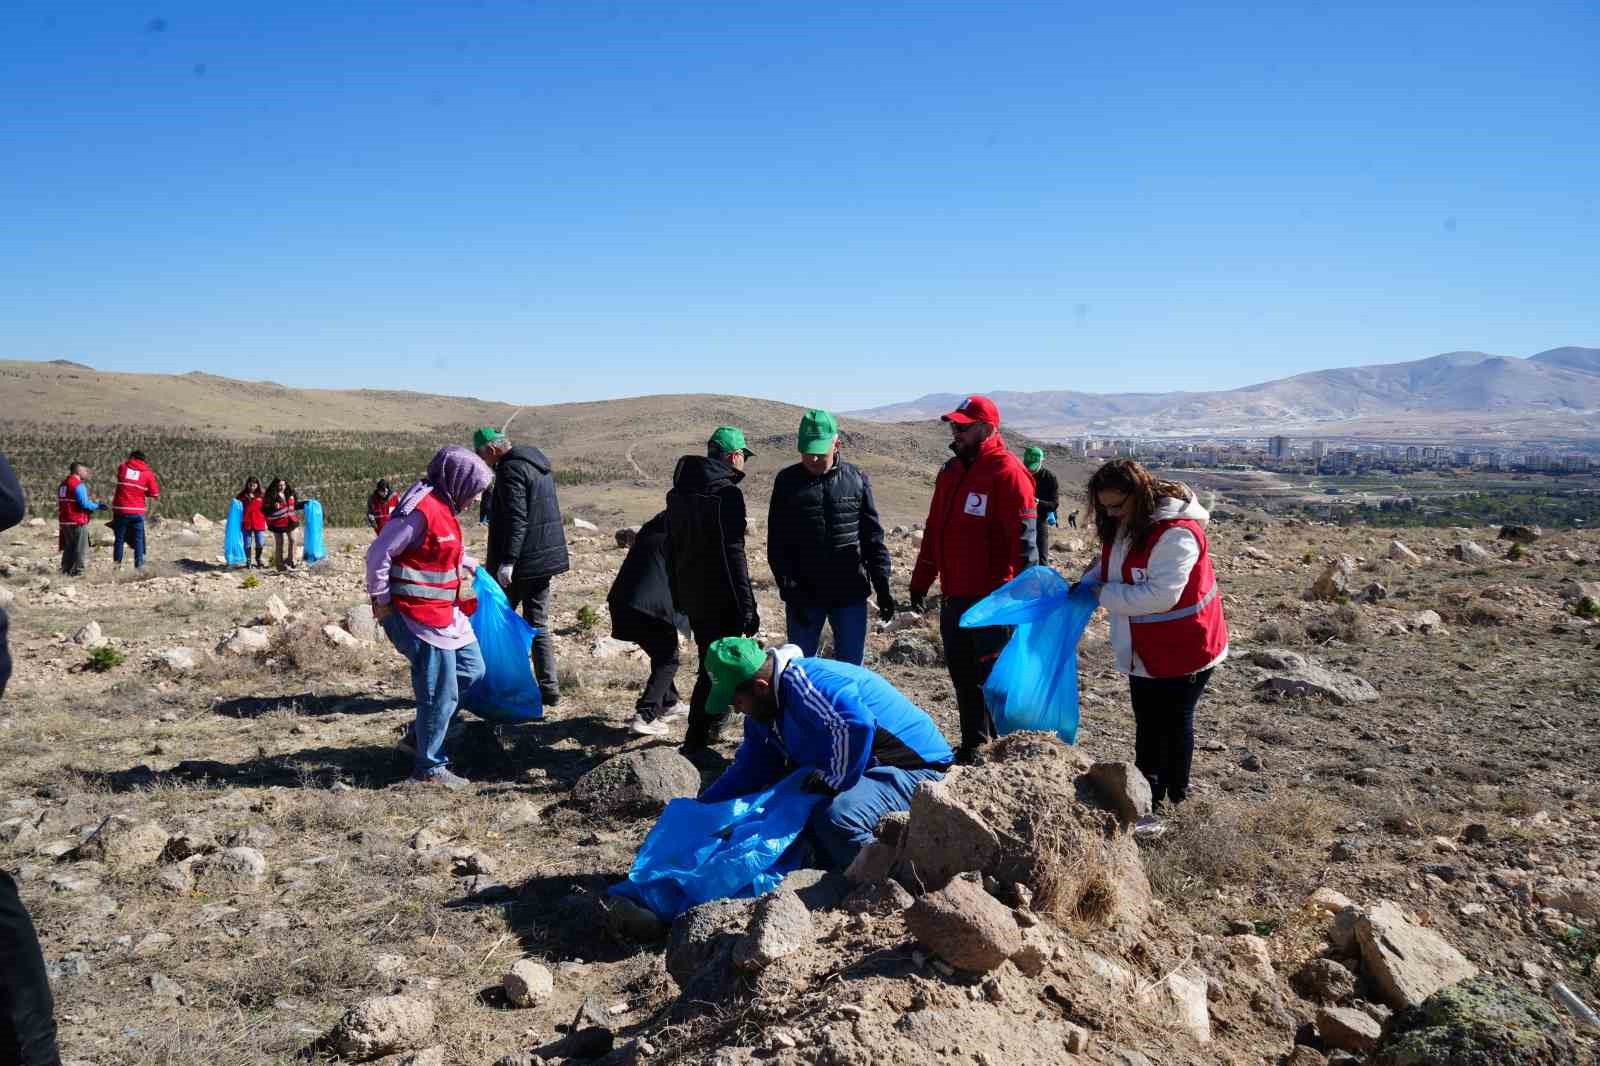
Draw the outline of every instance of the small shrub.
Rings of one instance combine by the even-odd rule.
[[[101,645],[90,650],[87,659],[87,668],[95,672],[103,673],[122,665],[126,659],[126,655],[118,649],[109,645]]]
[[[1301,562],[1305,564],[1311,564],[1315,562],[1315,556],[1313,552],[1308,550],[1302,556]]]
[[[1585,596],[1577,604],[1574,609],[1576,615],[1581,618],[1590,619],[1600,619],[1600,603],[1590,596]]]
[[[579,608],[576,614],[576,623],[580,630],[587,632],[595,628],[600,620],[598,612],[590,605],[586,604]]]
[[[1514,543],[1507,552],[1505,558],[1510,561],[1518,561],[1524,558],[1526,554],[1521,543]]]
[[[261,581],[257,575],[251,574],[245,576],[241,583],[241,588],[248,590],[257,588],[261,585]]]

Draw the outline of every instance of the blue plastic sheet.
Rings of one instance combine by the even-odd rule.
[[[225,556],[227,564],[231,566],[241,566],[248,562],[242,528],[244,503],[236,498],[231,502],[225,526]]]
[[[302,556],[305,563],[310,564],[325,558],[327,554],[324,541],[323,511],[319,501],[312,499],[304,502],[304,526]]]
[[[462,697],[461,705],[482,719],[499,723],[514,723],[540,719],[542,715],[541,694],[533,676],[530,655],[535,629],[514,610],[504,592],[486,567],[479,566],[473,584],[479,604],[470,619],[486,668],[485,675],[472,685]]]
[[[1053,731],[1068,743],[1075,743],[1079,720],[1076,648],[1099,601],[1087,583],[1074,586],[1048,566],[1033,566],[967,610],[959,621],[962,627],[1009,625],[1016,627],[982,689],[998,734],[1002,735],[1023,730]]]
[[[609,893],[631,899],[668,922],[697,904],[717,899],[759,896],[775,889],[787,873],[798,867],[804,847],[795,845],[821,795],[802,791],[810,769],[800,769],[765,791],[716,803],[703,803],[694,799],[671,800],[639,849],[626,880],[611,887]]]

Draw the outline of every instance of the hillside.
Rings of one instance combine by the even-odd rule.
[[[1101,394],[1067,391],[991,393],[1009,422],[1020,429],[1051,440],[1083,435],[1255,436],[1300,431],[1343,436],[1455,438],[1510,441],[1578,437],[1600,433],[1600,349],[1564,347],[1519,360],[1475,351],[1453,352],[1411,362],[1316,371],[1227,391]],[[944,393],[854,413],[872,421],[898,421],[934,417],[960,398]]]

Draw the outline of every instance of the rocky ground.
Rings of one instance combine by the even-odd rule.
[[[716,775],[733,747],[688,770],[667,745],[625,731],[645,664],[606,641],[604,593],[623,554],[609,530],[573,530],[574,571],[556,583],[556,625],[566,695],[541,723],[497,728],[469,718],[453,742],[455,766],[475,783],[464,795],[410,786],[392,744],[411,714],[404,662],[373,631],[360,586],[365,531],[332,530],[325,564],[284,574],[229,570],[216,562],[220,532],[170,521],[154,527],[146,574],[114,574],[103,550],[83,578],[55,574],[54,527],[27,526],[0,536],[0,600],[9,601],[17,674],[0,710],[0,862],[16,873],[45,945],[68,1059],[91,1064],[257,1064],[361,1059],[478,1065],[568,1061],[695,1063],[1437,1063],[1461,1061],[1462,1018],[1499,1012],[1511,1062],[1592,1062],[1594,1049],[1546,994],[1556,980],[1596,1003],[1600,870],[1595,699],[1600,632],[1582,598],[1600,599],[1600,534],[1551,532],[1522,545],[1487,530],[1388,533],[1302,524],[1218,523],[1212,544],[1233,634],[1233,654],[1201,704],[1196,792],[1158,843],[1135,846],[1108,808],[1138,811],[1138,783],[1113,764],[1131,757],[1131,713],[1098,621],[1080,649],[1084,721],[1077,749],[1021,736],[919,800],[911,818],[886,824],[857,885],[803,874],[769,900],[690,913],[669,932],[606,903],[605,887],[624,874],[660,800]],[[957,735],[955,710],[931,621],[903,617],[871,639],[869,659]],[[768,639],[780,640],[783,615],[752,543]],[[917,534],[891,536],[902,591]],[[1087,545],[1057,534],[1063,569],[1088,562]]]

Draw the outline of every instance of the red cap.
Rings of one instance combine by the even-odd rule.
[[[973,395],[964,400],[952,411],[941,416],[942,420],[963,425],[979,422],[985,422],[998,427],[1000,423],[1000,417],[997,407],[989,398],[979,395]]]

